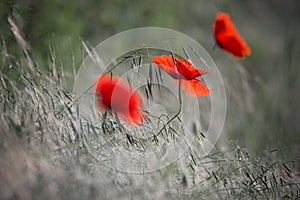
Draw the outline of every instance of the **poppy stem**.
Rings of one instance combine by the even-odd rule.
[[[178,111],[165,125],[161,128],[157,134],[154,134],[154,138],[155,137],[159,136],[166,127],[167,126],[177,117],[179,117],[177,116],[181,113],[182,105],[181,103]]]
[[[209,53],[211,53],[218,45],[219,44],[215,43],[214,44],[210,50]]]
[[[181,83],[182,79],[179,79],[179,91],[178,89],[179,95],[179,100],[180,106],[182,104],[181,91]]]

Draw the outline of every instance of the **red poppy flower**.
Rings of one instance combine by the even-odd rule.
[[[231,20],[230,16],[227,14],[222,12],[218,12],[214,24],[213,23],[214,36],[218,45],[222,48],[230,53],[234,56],[241,58],[243,58],[247,55],[251,55],[251,50],[244,39],[241,37],[235,26]]]
[[[143,105],[142,99],[138,92],[133,90],[129,84],[125,81],[120,78],[112,77],[108,75],[103,75],[99,77],[96,83],[96,104],[98,108],[102,108],[110,110],[119,116],[132,125],[137,125],[141,123],[144,117],[142,110],[142,103]]]
[[[169,56],[163,55],[161,56],[154,56],[152,57],[152,61],[156,64],[163,70],[167,72],[173,79],[175,83],[179,84],[179,79],[181,79],[181,83],[180,84],[183,89],[189,94],[195,96],[205,96],[209,94],[210,93],[209,89],[199,80],[195,78],[197,77],[208,73],[210,72],[207,70],[201,70],[196,68],[187,60],[180,60],[178,57],[170,55]],[[176,65],[173,65],[175,61]]]

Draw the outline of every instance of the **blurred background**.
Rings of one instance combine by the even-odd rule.
[[[13,57],[17,57],[22,53],[18,48],[7,19],[11,15],[30,45],[32,53],[40,69],[47,71],[50,60],[50,49],[54,50],[59,66],[63,66],[68,76],[69,84],[66,86],[71,93],[73,77],[72,66],[78,69],[85,54],[82,48],[82,39],[92,46],[95,46],[105,39],[122,31],[139,27],[151,26],[169,28],[183,33],[195,39],[208,51],[219,68],[224,80],[227,97],[227,115],[223,133],[219,141],[221,147],[228,146],[231,140],[235,140],[239,145],[246,148],[252,153],[259,154],[266,150],[291,148],[294,153],[299,156],[300,133],[300,72],[299,68],[300,60],[300,1],[292,0],[287,1],[279,0],[266,1],[250,0],[229,0],[225,1],[217,0],[190,0],[186,1],[158,0],[145,1],[103,0],[78,1],[62,0],[1,0],[0,5],[0,22],[1,50],[6,46],[8,54]],[[252,49],[252,55],[244,60],[236,59],[226,52],[215,46],[215,42],[212,33],[212,23],[218,11],[223,11],[230,14],[240,33]],[[1,71],[9,71],[3,60]]]

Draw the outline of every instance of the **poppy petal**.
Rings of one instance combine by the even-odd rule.
[[[143,112],[141,108],[143,103],[141,97],[137,91],[134,91],[130,98],[129,103],[129,110],[130,120],[126,120],[130,122],[133,121],[134,124],[141,124],[144,118],[144,116]]]
[[[180,85],[183,90],[188,94],[192,95],[193,96],[206,96],[210,94],[210,90],[206,87],[204,83],[197,79],[187,80],[181,79],[181,82]],[[173,79],[175,83],[179,84],[179,82],[180,80],[176,79]]]
[[[209,73],[209,71],[207,70],[202,70],[195,68],[192,64],[192,63],[187,60],[179,60],[176,56],[176,65],[179,73],[183,75],[185,78],[186,79],[190,80],[202,75]]]
[[[174,62],[172,55],[166,56],[167,55],[164,55],[160,56],[153,56],[152,59],[153,62],[158,65],[158,67],[165,71],[166,72],[173,78],[178,78],[178,74],[175,69]]]
[[[213,29],[215,38],[218,45],[222,48],[230,53],[234,56],[241,58],[245,58],[245,55],[249,55],[251,54],[251,50],[244,39],[241,37],[233,22],[232,22],[230,17],[227,13],[219,12],[217,15],[215,20],[213,24]]]
[[[237,38],[236,36],[232,35],[226,35],[219,37],[219,41],[222,41],[219,45],[224,49],[229,52],[233,55],[240,58],[244,58],[246,56],[244,55],[249,55],[251,54],[251,50],[246,43],[242,38]]]
[[[96,86],[96,104],[99,109],[104,108],[102,109],[110,110],[116,114],[119,115],[130,124],[135,125],[142,123],[144,116],[141,108],[143,104],[142,99],[137,91],[133,91],[130,85],[125,81],[119,78],[113,77],[106,75],[102,75],[98,80]]]
[[[152,61],[157,64],[160,68],[168,73],[171,77],[176,79],[183,78],[190,80],[202,75],[206,74],[210,71],[206,70],[200,70],[196,68],[192,65],[192,63],[187,60],[181,60],[177,57],[174,55],[175,56],[169,55],[170,56],[163,55],[161,56],[154,56],[152,57]],[[174,65],[175,60],[176,64],[176,70]],[[175,59],[173,61],[173,56],[174,58]]]

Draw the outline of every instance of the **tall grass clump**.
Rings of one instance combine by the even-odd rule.
[[[166,167],[150,173],[136,174],[121,172],[109,167],[105,166],[99,156],[105,148],[109,148],[114,145],[119,145],[120,141],[114,140],[113,135],[120,130],[111,122],[106,122],[99,116],[102,126],[100,127],[94,125],[91,120],[80,115],[76,106],[72,106],[74,101],[74,96],[65,89],[66,80],[63,66],[57,64],[55,52],[50,48],[48,72],[41,71],[39,65],[32,56],[30,47],[12,18],[8,18],[11,28],[19,48],[20,55],[12,55],[6,50],[5,39],[2,40],[1,51],[0,98],[0,199],[167,199],[226,199],[230,198],[247,199],[300,199],[299,160],[282,160],[277,157],[277,152],[289,151],[280,149],[265,153],[263,157],[250,156],[247,151],[235,144],[226,151],[221,152],[216,149],[204,157],[199,157],[195,151],[187,151],[184,156]],[[130,147],[135,145],[131,137],[125,137],[123,142]],[[106,146],[100,146],[97,142],[101,139],[110,139]]]

